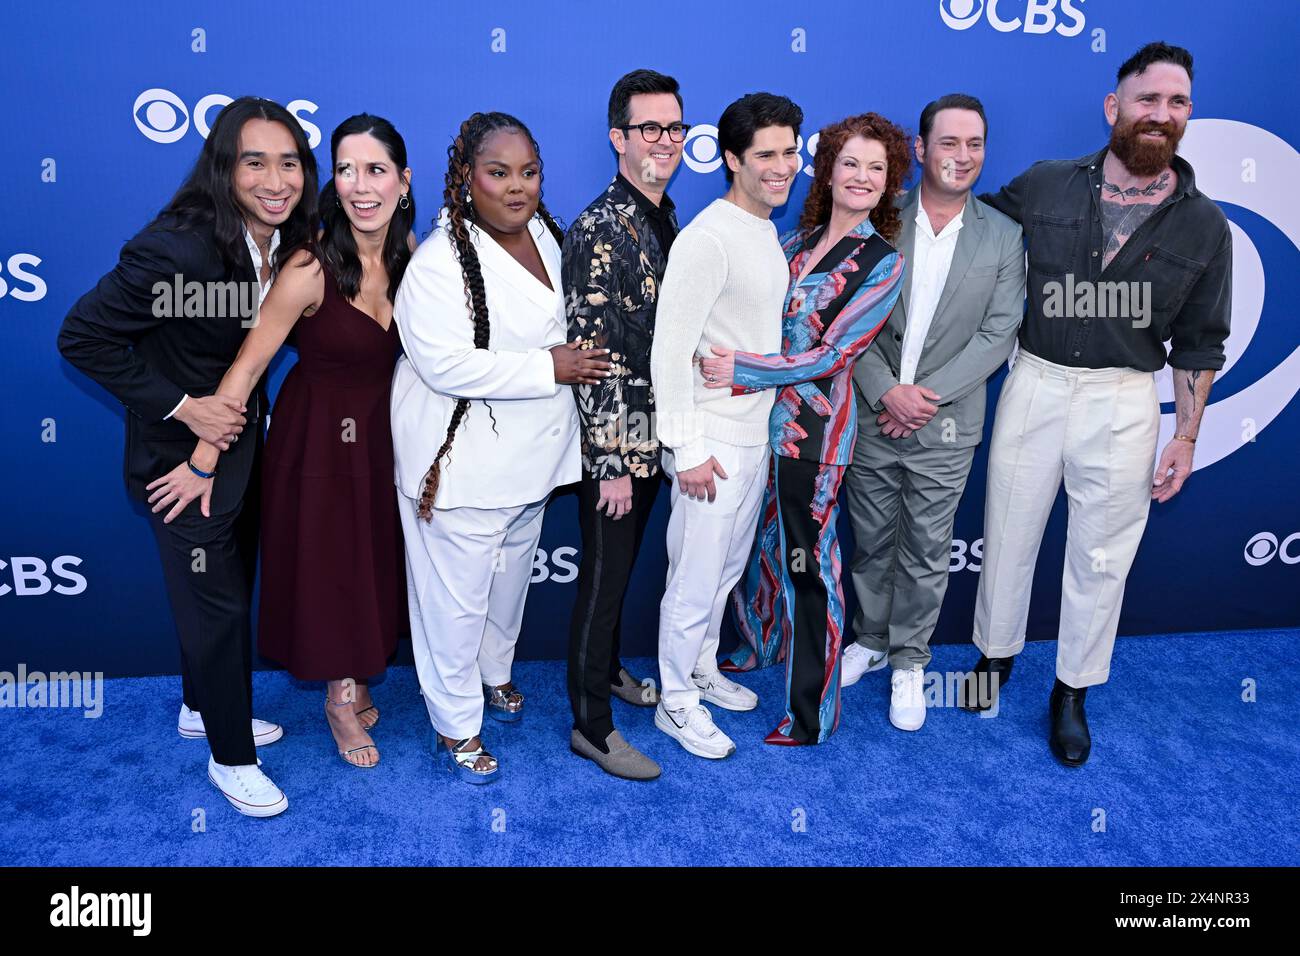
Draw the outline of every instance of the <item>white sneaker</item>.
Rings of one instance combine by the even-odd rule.
[[[926,706],[923,691],[924,672],[919,668],[895,669],[890,680],[892,690],[889,717],[892,724],[900,730],[911,731],[917,730],[924,724],[926,716]]]
[[[704,673],[692,672],[692,680],[700,691],[703,700],[717,705],[727,710],[741,712],[752,710],[758,706],[758,697],[754,692],[727,678],[718,669]]]
[[[178,733],[183,737],[190,739],[206,738],[206,733],[200,712],[190,710],[186,705],[182,704],[178,721]],[[252,718],[252,727],[255,746],[264,746],[275,742],[283,737],[283,728],[279,725],[256,718]]]
[[[268,817],[276,815],[288,808],[287,796],[260,770],[261,760],[255,765],[230,766],[219,764],[210,756],[207,776],[239,813],[254,817]]]
[[[710,712],[702,705],[671,711],[667,710],[661,698],[655,713],[655,726],[678,741],[690,754],[709,759],[721,759],[736,751],[735,743],[714,724]]]
[[[865,647],[855,641],[843,652],[841,663],[841,688],[856,684],[864,674],[882,669],[887,665],[888,651],[878,652]]]

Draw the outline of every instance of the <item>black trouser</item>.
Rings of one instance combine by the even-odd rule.
[[[662,479],[657,475],[651,478],[632,478],[632,509],[617,521],[596,509],[600,494],[600,480],[584,477],[579,485],[579,518],[582,541],[582,553],[577,582],[577,591],[571,624],[568,661],[568,687],[575,727],[592,744],[603,751],[605,738],[614,730],[610,701],[610,685],[618,681],[621,667],[619,656],[622,610],[631,572]]]
[[[212,754],[217,763],[228,765],[255,765],[257,757],[251,729],[252,663],[250,603],[256,569],[260,510],[260,446],[242,503],[230,512],[203,518],[197,500],[168,525],[162,521],[166,511],[148,516],[159,547],[164,576],[180,642],[183,697],[185,705],[201,714]]]

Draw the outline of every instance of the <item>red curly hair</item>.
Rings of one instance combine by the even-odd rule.
[[[869,112],[850,117],[821,129],[814,161],[814,180],[805,201],[798,226],[805,234],[830,220],[832,202],[830,181],[833,167],[845,143],[855,136],[880,142],[885,148],[887,163],[886,186],[880,200],[868,217],[881,236],[892,243],[901,229],[900,213],[893,203],[893,197],[899,193],[911,166],[911,152],[907,136],[900,127],[877,113]]]

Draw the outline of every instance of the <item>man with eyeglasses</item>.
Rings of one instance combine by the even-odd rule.
[[[617,177],[570,227],[563,246],[563,279],[570,337],[584,348],[609,348],[610,376],[598,385],[574,385],[581,423],[583,474],[579,489],[579,518],[583,545],[569,643],[568,686],[574,717],[570,748],[614,776],[650,780],[661,773],[658,764],[629,745],[613,726],[610,693],[635,706],[656,707],[659,697],[652,683],[635,680],[619,661],[622,607],[629,579],[660,484],[660,448],[653,426],[654,398],[650,380],[650,357],[659,287],[678,228],[673,205],[665,190],[681,159],[686,132],[677,80],[644,68],[626,74],[613,86],[608,105],[609,139],[619,156]]]

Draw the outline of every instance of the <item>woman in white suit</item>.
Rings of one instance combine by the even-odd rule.
[[[523,696],[511,682],[511,667],[546,501],[554,488],[580,478],[579,430],[571,384],[599,382],[608,372],[607,350],[584,351],[566,343],[566,319],[560,282],[560,230],[541,202],[541,164],[536,143],[521,121],[502,113],[476,113],[463,123],[450,150],[443,209],[436,230],[414,253],[396,297],[394,316],[405,352],[394,373],[391,410],[396,472],[407,559],[408,599],[415,664],[432,725],[431,748],[447,753],[447,766],[468,782],[485,783],[499,777],[499,764],[479,738],[484,711],[503,722],[522,718]]]

